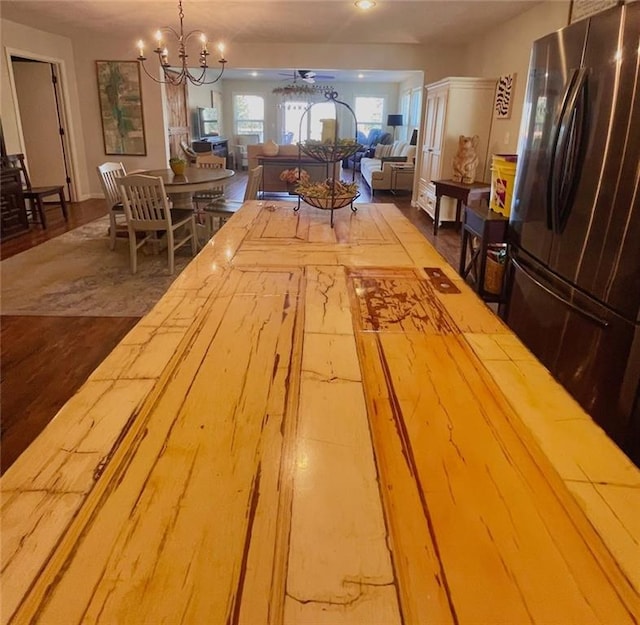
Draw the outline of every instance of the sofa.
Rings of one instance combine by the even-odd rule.
[[[372,129],[367,137],[360,131],[358,131],[356,139],[358,143],[365,147],[353,155],[343,160],[342,168],[352,168],[356,171],[361,171],[360,162],[363,157],[368,156],[372,156],[376,145],[380,144],[391,145],[393,141],[391,133],[382,131],[381,129]]]
[[[281,171],[294,169],[299,167],[305,170],[313,181],[322,181],[329,177],[331,167],[325,163],[299,153],[299,148],[297,144],[279,144],[277,155],[271,157],[263,154],[263,143],[247,145],[248,169],[252,170],[259,165],[263,165],[263,171],[261,187],[261,192],[281,193],[288,192],[289,187],[285,181],[280,180]]]
[[[374,190],[411,190],[413,186],[413,170],[409,174],[405,171],[403,176],[397,176],[394,180],[392,165],[399,163],[414,164],[416,151],[416,146],[403,141],[396,141],[390,146],[380,145],[376,147],[376,152],[373,157],[363,157],[360,161],[360,169],[362,178],[369,186],[373,194]]]

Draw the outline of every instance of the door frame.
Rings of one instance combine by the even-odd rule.
[[[78,201],[79,195],[78,186],[79,174],[76,155],[77,155],[75,134],[73,126],[70,122],[70,97],[68,91],[69,80],[65,60],[58,58],[39,54],[29,51],[22,50],[17,48],[5,47],[5,57],[7,66],[10,92],[15,111],[20,149],[21,153],[25,153],[25,144],[23,130],[23,125],[16,88],[13,67],[12,57],[16,56],[31,60],[38,61],[54,65],[57,73],[60,99],[59,108],[64,124],[65,134],[61,137],[65,145],[71,181],[69,188],[72,202]]]

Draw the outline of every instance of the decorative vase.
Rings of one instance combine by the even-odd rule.
[[[186,162],[184,161],[173,161],[175,162],[170,162],[170,167],[175,175],[184,175],[186,167]]]
[[[269,140],[263,144],[262,151],[264,155],[269,156],[277,156],[279,150],[279,146],[274,140]]]

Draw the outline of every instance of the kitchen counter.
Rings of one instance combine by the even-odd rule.
[[[640,473],[393,205],[358,205],[358,212],[337,211],[333,230],[327,212],[287,203],[251,202],[245,204],[190,264],[152,311],[132,330],[2,478],[2,622],[60,624],[111,623],[315,623],[419,624],[636,623],[640,620]]]

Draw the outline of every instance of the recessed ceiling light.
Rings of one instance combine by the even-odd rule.
[[[356,76],[360,79],[364,78],[364,74],[360,73]]]
[[[356,0],[354,3],[356,7],[363,10],[367,10],[373,8],[376,4],[377,3],[373,0]]]
[[[258,76],[258,72],[257,71],[254,71],[250,72],[250,74],[252,77],[256,77]]]

